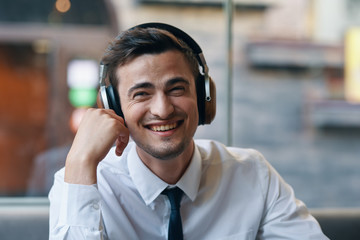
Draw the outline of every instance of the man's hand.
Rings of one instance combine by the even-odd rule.
[[[81,122],[66,160],[65,171],[65,182],[76,184],[83,184],[90,185],[96,183],[96,170],[99,162],[104,158],[111,148],[115,141],[116,143],[116,153],[119,157],[127,145],[129,140],[129,132],[124,123],[123,118],[119,117],[113,110],[103,109],[89,109],[85,114]]]

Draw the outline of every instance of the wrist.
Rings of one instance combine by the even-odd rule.
[[[68,183],[75,184],[89,185],[96,184],[97,182],[97,175],[96,173],[97,169],[98,161],[88,158],[84,157],[78,157],[72,156],[69,152],[69,154],[66,160],[64,181]]]

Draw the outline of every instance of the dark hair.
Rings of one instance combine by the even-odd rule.
[[[154,28],[136,28],[136,27],[123,32],[117,37],[108,47],[102,59],[102,64],[107,65],[107,69],[111,84],[116,88],[118,84],[118,80],[116,74],[116,69],[120,66],[124,65],[140,55],[147,54],[159,54],[169,50],[177,50],[184,54],[194,75],[195,80],[199,74],[199,64],[191,48],[186,43],[179,39],[169,32],[165,30]]]

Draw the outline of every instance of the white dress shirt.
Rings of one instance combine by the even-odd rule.
[[[181,214],[185,240],[217,240],[292,239],[304,240],[311,239],[328,239],[322,232],[316,220],[311,216],[303,203],[295,198],[292,188],[288,185],[284,181],[259,152],[253,150],[227,147],[217,142],[205,140],[197,140],[195,150],[190,165],[176,185],[183,190],[184,194],[181,203]],[[130,143],[121,157],[117,157],[112,149],[104,160],[100,162],[97,172],[97,185],[81,185],[64,183],[64,169],[60,170],[55,176],[55,182],[49,194],[50,202],[50,239],[72,239],[76,240],[87,239],[121,239],[132,240],[141,239],[152,240],[167,239],[167,235],[170,212],[170,204],[166,196],[160,194],[168,185],[149,170],[138,157],[134,143]]]

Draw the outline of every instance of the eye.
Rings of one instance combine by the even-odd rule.
[[[138,91],[140,92],[135,92],[133,95],[133,99],[140,99],[145,97],[149,95],[147,92],[143,91]]]
[[[170,94],[175,96],[179,96],[183,95],[186,89],[184,86],[177,86],[175,87],[174,87],[169,90]]]

